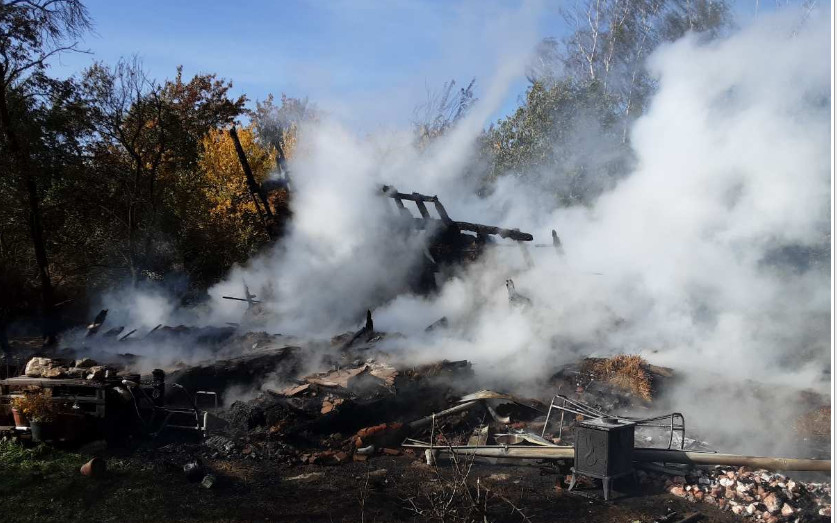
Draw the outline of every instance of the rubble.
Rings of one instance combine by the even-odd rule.
[[[558,431],[559,413],[539,400],[473,387],[469,361],[441,361],[419,366],[402,365],[375,346],[381,341],[370,340],[363,346],[341,350],[339,344],[322,358],[319,373],[302,364],[310,349],[289,344],[287,339],[262,333],[249,333],[229,340],[246,349],[238,356],[180,369],[168,375],[167,386],[204,390],[272,377],[272,383],[253,398],[225,404],[221,387],[221,407],[210,409],[212,416],[223,420],[175,462],[189,481],[207,488],[216,488],[215,460],[241,460],[324,467],[360,462],[372,471],[367,478],[374,489],[388,485],[388,473],[375,468],[376,460],[414,460],[416,469],[446,464],[451,451],[478,447],[495,453],[490,459],[517,456],[526,459],[546,459],[550,452],[564,453],[558,459],[571,459],[575,415],[567,416],[563,434]],[[743,517],[773,521],[792,521],[830,514],[830,484],[807,483],[765,471],[734,467],[680,467],[652,453],[671,444],[666,428],[662,439],[637,432],[636,460],[647,467],[636,472],[643,488],[664,492],[688,502],[704,503]],[[551,391],[559,390],[574,398],[572,408],[583,407],[582,400],[596,401],[596,409],[583,410],[594,418],[615,407],[648,405],[646,392],[652,397],[672,374],[640,360],[624,360],[620,367],[615,360],[587,360],[554,374],[545,387]],[[31,373],[89,377],[100,380],[113,368],[87,358],[75,357],[72,361],[37,357],[26,366]],[[685,428],[674,441],[687,449],[702,442],[685,437]],[[431,449],[401,445],[420,437],[436,446]],[[673,414],[662,422],[672,433],[680,428]],[[285,478],[289,481],[310,481],[321,473]],[[486,477],[487,481],[504,482],[502,473]],[[636,380],[613,379],[621,374]],[[730,455],[710,454],[725,460]],[[561,475],[566,474],[566,465],[560,465]],[[773,460],[780,465],[791,461]],[[139,383],[139,376],[129,378]]]
[[[75,360],[74,365],[75,368],[83,369],[87,369],[99,365],[95,360],[88,358],[83,358],[81,359]]]
[[[42,377],[44,372],[52,368],[54,362],[51,358],[35,357],[28,361],[24,372],[27,377]]]
[[[711,469],[701,468],[688,469],[684,477],[673,477],[655,472],[640,471],[640,482],[664,488],[672,494],[693,502],[701,502],[721,507],[743,517],[775,521],[795,521],[799,518],[804,521],[830,511],[831,486],[826,483],[808,483],[790,480],[787,476],[762,470],[751,470],[745,467],[732,468],[717,466]]]

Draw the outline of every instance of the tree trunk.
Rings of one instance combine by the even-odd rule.
[[[56,340],[57,328],[54,304],[54,293],[49,272],[49,265],[41,217],[40,202],[35,178],[30,160],[13,128],[7,102],[8,86],[4,83],[0,83],[0,120],[10,152],[23,183],[28,202],[28,221],[38,269],[42,296],[42,312],[44,343],[51,346]]]
[[[1,352],[7,355],[11,355],[11,350],[8,338],[7,327],[8,329],[8,324],[7,313],[4,311],[0,313],[0,352]]]

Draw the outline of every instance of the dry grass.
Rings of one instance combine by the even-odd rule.
[[[652,401],[652,376],[649,370],[649,365],[644,359],[637,355],[619,355],[609,358],[589,358],[585,364],[585,371],[591,373],[595,379],[607,382],[619,388],[630,392],[647,401]]]

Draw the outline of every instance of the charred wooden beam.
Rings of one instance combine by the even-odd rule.
[[[103,334],[103,337],[115,337],[121,333],[124,329],[124,326],[118,326],[120,327],[115,327],[111,329],[110,329]]]
[[[413,201],[415,202],[418,209],[422,217],[426,219],[431,217],[430,215],[425,205],[424,206],[424,201],[418,193],[413,193],[414,199]]]
[[[437,196],[429,196],[420,194],[415,192],[411,194],[403,193],[398,192],[394,187],[386,185],[382,187],[383,192],[388,196],[395,199],[412,201],[416,202],[420,201],[425,202],[433,202],[437,200]]]
[[[162,324],[158,324],[150,331],[143,337],[146,338],[147,338],[155,332],[161,327],[162,327]]]
[[[426,332],[431,332],[437,329],[442,328],[447,328],[449,323],[446,316],[442,316],[442,317],[429,325],[423,330]]]
[[[435,199],[433,202],[436,210],[442,221],[447,225],[452,224],[452,220],[448,215],[444,207],[438,198],[434,197]]]
[[[559,256],[563,256],[564,253],[561,241],[555,229],[551,230],[553,242],[553,246],[558,254]]]
[[[441,221],[445,226],[457,229],[476,233],[478,237],[490,235],[495,235],[517,241],[533,241],[533,236],[518,229],[507,229],[499,227],[452,220],[436,195],[430,196],[417,193],[408,194],[399,192],[392,186],[384,185],[382,189],[383,193],[394,200],[399,209],[404,209],[403,200],[415,202],[424,221]],[[433,203],[441,220],[435,220],[429,216],[425,202]]]
[[[365,325],[354,334],[342,347],[343,350],[347,349],[353,345],[358,339],[365,335],[371,336],[374,332],[374,327],[371,310],[367,310],[366,315],[366,320]]]
[[[229,134],[234,144],[235,149],[245,175],[248,187],[257,209],[262,216],[267,232],[271,239],[276,239],[278,235],[275,225],[275,217],[264,190],[255,178],[237,134],[235,126],[232,126],[229,130]]]
[[[102,309],[97,315],[94,319],[92,323],[87,327],[87,332],[86,336],[89,337],[97,333],[104,322],[106,318],[108,313],[108,309]]]
[[[238,301],[246,302],[249,304],[255,304],[262,303],[258,300],[241,298],[229,296],[222,296],[223,299]]]
[[[457,226],[460,230],[464,230],[473,232],[484,235],[497,235],[503,238],[507,238],[517,241],[532,241],[533,237],[531,234],[522,232],[518,229],[506,229],[494,226],[492,226],[456,221],[452,223]]]

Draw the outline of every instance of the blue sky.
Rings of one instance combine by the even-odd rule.
[[[124,56],[139,55],[151,76],[160,80],[174,76],[176,66],[183,65],[185,76],[208,71],[233,81],[236,93],[245,93],[252,102],[273,93],[308,98],[336,116],[360,128],[408,125],[416,105],[425,100],[427,88],[438,90],[445,81],[455,79],[461,85],[476,76],[479,96],[502,62],[521,61],[536,42],[546,36],[562,37],[568,29],[557,9],[563,2],[404,0],[284,0],[199,1],[183,0],[128,2],[109,0],[87,0],[95,31],[81,43],[92,55],[65,54],[53,66],[53,73],[64,76],[78,72],[96,60],[111,64]],[[516,74],[508,83],[506,95],[496,108],[492,120],[513,111],[527,84],[522,74]],[[737,19],[750,17],[756,0],[740,0],[736,5]]]

